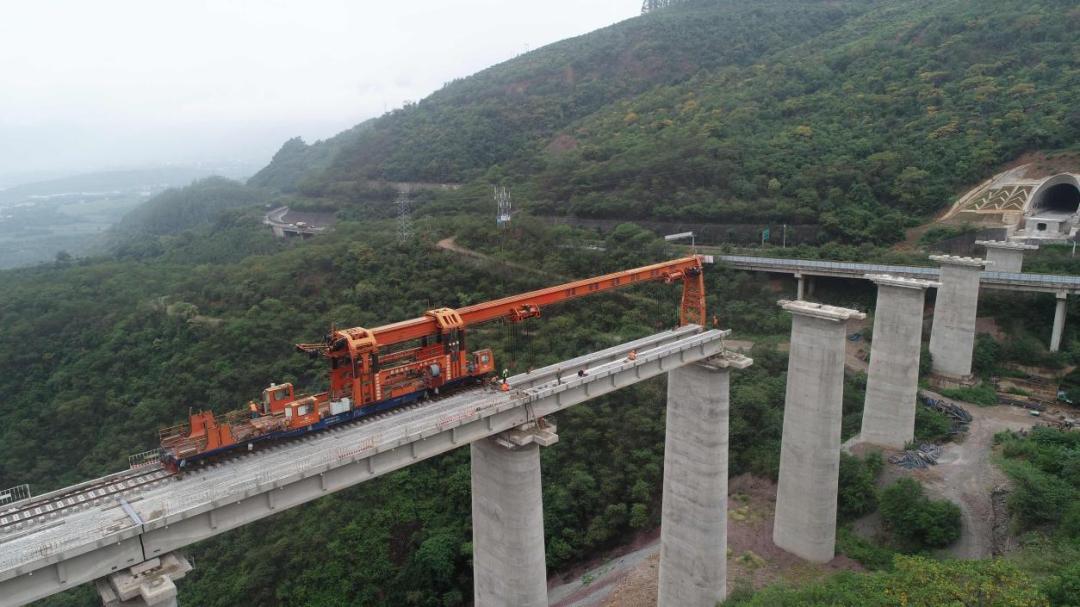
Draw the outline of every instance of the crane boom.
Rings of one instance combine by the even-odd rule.
[[[692,324],[705,325],[705,307],[701,256],[691,256],[572,282],[452,310],[446,308],[429,311],[425,316],[385,325],[367,331],[378,346],[386,346],[444,333],[450,330],[499,319],[515,322],[539,315],[540,307],[645,282],[661,281],[671,283],[682,279],[684,288],[680,311],[680,324]],[[341,333],[359,332],[355,329],[345,329]]]

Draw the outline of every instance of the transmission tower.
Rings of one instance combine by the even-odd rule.
[[[398,236],[399,242],[403,244],[407,243],[412,239],[413,233],[413,228],[410,213],[409,197],[407,191],[401,191],[396,202],[398,209],[399,227]]]
[[[512,205],[508,191],[505,187],[494,186],[494,198],[497,205],[497,226],[500,228],[506,228],[510,225],[512,213]]]

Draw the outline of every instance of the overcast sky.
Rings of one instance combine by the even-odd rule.
[[[161,0],[3,0],[0,15],[0,175],[29,171],[77,171],[168,163],[239,161],[264,163],[288,136],[300,135],[310,142],[331,135],[410,100],[419,100],[456,77],[462,77],[531,49],[632,17],[640,11],[640,0]]]

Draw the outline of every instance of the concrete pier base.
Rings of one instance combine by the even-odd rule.
[[[960,384],[970,383],[980,280],[980,274],[986,262],[981,259],[950,256],[930,256],[941,265],[940,283],[935,304],[933,324],[929,348],[932,358],[932,370],[945,381]]]
[[[184,577],[192,568],[188,560],[178,553],[169,553],[110,575],[104,579],[98,580],[95,584],[104,607],[177,607],[177,589],[174,582]]]
[[[749,367],[753,360],[734,353],[726,353],[703,363],[681,367],[668,373],[668,388],[658,601],[658,607],[712,607],[726,598],[728,439],[730,369]]]
[[[1038,245],[1032,245],[1015,242],[1001,241],[975,241],[975,244],[986,248],[986,260],[991,265],[989,269],[995,272],[1003,272],[1018,273],[1022,272],[1022,267],[1024,252],[1039,249]]]
[[[1067,295],[1064,291],[1056,294],[1057,299],[1056,304],[1049,350],[1057,353],[1060,349],[1066,315],[1067,303]]]
[[[900,449],[914,438],[914,428],[925,290],[930,287],[938,287],[940,283],[882,275],[867,275],[878,287],[868,379],[859,441]]]
[[[796,273],[795,276],[797,282],[796,293],[796,300],[800,301],[805,299],[805,279],[803,275]]]
[[[852,318],[865,318],[865,314],[853,310],[806,302],[780,301],[782,307],[793,314],[793,320],[788,368],[778,489],[773,534],[773,540],[776,545],[802,558],[815,562],[826,562],[834,558],[844,370],[846,321]]]
[[[501,607],[511,605],[525,607],[548,607],[539,446],[552,444],[557,440],[553,426],[523,428],[471,443],[474,600],[475,607]]]

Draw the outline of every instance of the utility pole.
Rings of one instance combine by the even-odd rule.
[[[409,197],[407,191],[403,189],[399,193],[396,203],[398,207],[399,226],[398,239],[400,243],[405,244],[411,240],[413,235],[413,228],[410,215]]]

